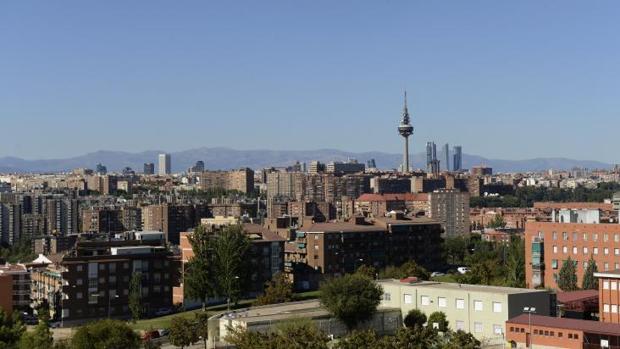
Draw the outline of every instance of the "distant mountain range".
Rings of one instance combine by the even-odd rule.
[[[361,162],[365,162],[370,159],[375,159],[378,168],[389,169],[397,168],[402,160],[402,155],[379,152],[366,152],[358,153],[329,149],[301,151],[251,150],[236,150],[222,147],[212,148],[203,147],[189,150],[171,153],[173,171],[178,172],[186,170],[198,160],[203,160],[208,169],[228,169],[244,167],[249,167],[254,169],[292,165],[296,161],[308,163],[313,160],[318,160],[322,162],[337,161],[342,161],[353,158]],[[13,157],[0,158],[0,173],[8,173],[13,172],[22,173],[27,172],[46,173],[67,171],[78,167],[94,168],[97,163],[102,163],[111,171],[117,171],[129,166],[138,172],[142,171],[144,162],[157,163],[157,155],[162,151],[148,151],[136,153],[113,151],[98,151],[80,156],[65,159],[29,160]],[[580,167],[594,169],[605,169],[612,168],[611,164],[596,161],[561,158],[539,158],[523,160],[508,160],[490,159],[475,155],[463,154],[463,168],[470,168],[477,165],[486,165],[492,167],[495,172],[538,171],[550,169],[569,169],[575,167]],[[425,168],[426,157],[424,153],[412,154],[412,160],[414,168]]]

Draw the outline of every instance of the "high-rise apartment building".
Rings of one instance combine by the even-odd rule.
[[[304,192],[304,182],[305,174],[300,172],[271,171],[267,173],[267,199],[279,198],[291,200],[302,200]]]
[[[21,235],[22,229],[21,224],[22,212],[22,208],[20,204],[6,203],[0,203],[0,243],[11,245],[18,243],[21,239]]]
[[[170,154],[166,153],[161,153],[163,154],[159,154],[158,161],[159,159],[158,166],[158,174],[162,176],[171,174],[171,158]]]
[[[449,237],[457,236],[469,233],[470,229],[469,198],[469,193],[460,191],[455,189],[441,189],[428,193],[430,212],[430,217],[435,220],[440,222],[444,230],[444,236]]]

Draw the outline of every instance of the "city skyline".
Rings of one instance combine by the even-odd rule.
[[[295,150],[319,148],[396,153],[402,149],[402,139],[393,136],[402,103],[402,90],[407,89],[415,134],[410,141],[411,153],[422,152],[427,141],[463,145],[468,152],[491,158],[522,159],[541,157],[561,157],[620,162],[610,142],[620,124],[617,114],[618,49],[610,43],[619,25],[612,14],[619,8],[615,2],[552,5],[530,1],[517,4],[471,3],[432,4],[400,1],[383,4],[335,4],[323,2],[294,6],[285,2],[221,4],[192,3],[184,7],[152,3],[122,3],[58,5],[19,3],[4,4],[0,16],[1,40],[4,54],[0,62],[0,72],[5,83],[0,88],[0,117],[6,132],[0,141],[0,155],[31,159],[63,158],[103,149],[136,152],[155,148],[172,152],[204,146]],[[298,132],[281,133],[283,124],[314,136],[301,138]],[[566,142],[571,137],[581,142]]]

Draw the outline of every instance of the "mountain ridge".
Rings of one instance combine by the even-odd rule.
[[[305,162],[316,160],[323,162],[336,161],[344,161],[352,157],[363,163],[370,159],[375,159],[377,167],[384,169],[398,168],[403,155],[376,151],[360,152],[351,152],[328,148],[313,150],[272,150],[268,149],[240,150],[224,147],[201,147],[192,149],[170,153],[172,158],[172,168],[174,172],[180,172],[191,166],[198,160],[204,160],[207,169],[228,169],[246,167],[255,169],[273,166],[277,167],[291,165],[296,161]],[[48,173],[61,172],[81,167],[94,168],[97,163],[102,163],[111,171],[118,171],[125,167],[130,167],[140,173],[145,162],[157,163],[157,156],[162,150],[150,150],[138,152],[100,150],[69,158],[30,160],[9,156],[0,158],[0,173]],[[470,168],[477,165],[486,165],[492,167],[495,172],[517,172],[540,171],[550,169],[562,170],[577,167],[604,169],[612,168],[612,164],[590,160],[578,160],[562,157],[538,158],[515,160],[492,159],[477,155],[463,153],[463,168]],[[415,168],[425,168],[426,153],[416,153],[411,156],[412,163]],[[443,158],[440,153],[439,160]],[[445,166],[442,161],[441,166]]]

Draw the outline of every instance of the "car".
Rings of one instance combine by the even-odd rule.
[[[167,329],[158,329],[159,337],[164,337],[169,335],[169,330]]]
[[[467,267],[458,267],[457,270],[460,274],[465,274],[471,270]]]
[[[445,273],[439,272],[432,272],[431,275],[431,277],[436,277],[445,275]]]
[[[155,316],[161,316],[168,315],[173,313],[173,309],[171,308],[160,308],[155,312]]]

